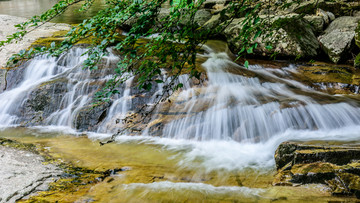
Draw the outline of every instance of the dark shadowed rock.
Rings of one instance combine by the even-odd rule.
[[[88,105],[84,107],[78,112],[74,121],[74,125],[76,129],[83,131],[96,131],[98,126],[106,117],[108,109],[111,104],[112,103],[104,102],[106,103]]]

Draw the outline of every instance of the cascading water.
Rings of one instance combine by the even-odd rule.
[[[24,136],[26,140],[35,134],[34,143],[38,139],[52,153],[60,152],[66,161],[99,170],[121,167],[121,172],[92,187],[95,201],[105,202],[121,200],[127,202],[145,200],[186,201],[190,199],[202,200],[211,196],[210,200],[219,201],[231,199],[249,201],[276,199],[273,194],[267,194],[273,175],[275,150],[281,142],[289,140],[329,140],[352,141],[360,139],[360,112],[357,101],[343,96],[334,96],[319,92],[293,79],[291,75],[298,70],[295,66],[272,69],[254,65],[246,69],[233,62],[222,46],[212,47],[204,46],[206,54],[199,54],[206,76],[199,81],[189,79],[187,75],[180,76],[177,82],[185,84],[181,90],[175,92],[169,100],[158,105],[152,116],[152,120],[140,125],[148,127],[143,131],[142,136],[131,136],[123,135],[116,138],[117,143],[100,147],[93,139],[106,140],[125,125],[121,120],[145,104],[152,106],[163,90],[161,83],[151,92],[140,91],[135,86],[136,77],[131,77],[119,88],[120,94],[112,98],[111,104],[93,106],[93,96],[113,74],[113,68],[119,58],[112,54],[104,58],[96,71],[83,70],[81,66],[85,56],[85,49],[74,49],[58,58],[52,58],[41,56],[30,61],[18,71],[10,72],[9,85],[7,90],[0,94],[0,125],[5,127],[13,125],[42,126],[36,129],[19,128],[0,131],[4,137],[15,138]],[[85,131],[91,140],[81,137],[60,135],[67,134],[69,127]],[[34,114],[38,114],[44,119],[33,119]],[[45,145],[42,139],[43,135],[47,136]],[[285,192],[284,196],[294,196]],[[53,133],[54,129],[62,133]]]
[[[68,55],[73,57],[72,63],[70,63],[66,66],[58,63],[59,61],[54,58],[50,58],[46,56],[40,56],[34,59],[26,66],[24,75],[20,84],[10,90],[6,91],[0,95],[0,103],[2,107],[0,111],[0,124],[6,126],[6,125],[15,124],[17,119],[16,115],[14,114],[23,103],[27,97],[29,92],[42,83],[47,81],[57,75],[69,70],[74,64],[78,64],[77,61],[81,59],[81,52],[80,55],[77,51],[73,51]],[[67,61],[71,57],[67,57],[63,62]]]
[[[258,66],[250,66],[249,69],[258,76],[275,82],[262,81],[255,77],[249,77],[233,74],[228,70],[237,69],[244,69],[233,62],[225,52],[215,53],[207,47],[210,52],[207,61],[202,64],[207,72],[208,80],[208,86],[200,88],[190,88],[180,93],[170,111],[177,111],[186,112],[186,117],[179,116],[165,126],[163,134],[168,137],[179,139],[208,140],[235,140],[241,142],[253,142],[266,141],[271,137],[291,129],[296,130],[327,130],[360,124],[360,109],[346,103],[320,104],[308,96],[297,94],[293,90],[301,90],[313,95],[322,94],[297,82],[283,79]],[[182,104],[182,108],[175,104]],[[282,71],[285,73],[287,69]]]
[[[65,86],[61,92],[57,86],[52,86],[49,90],[45,90],[48,97],[55,97],[60,100],[57,106],[53,106],[49,101],[44,108],[49,114],[41,124],[46,125],[67,126],[71,127],[73,123],[75,115],[79,109],[92,102],[91,94],[97,90],[98,86],[92,86],[92,83],[100,83],[107,80],[111,76],[106,68],[109,66],[111,61],[116,61],[118,58],[112,54],[104,58],[105,62],[104,69],[97,72],[97,78],[94,78],[90,70],[84,70],[81,65],[86,58],[85,49],[76,48],[58,58],[43,56],[36,57],[23,67],[24,74],[20,73],[12,77],[17,78],[22,77],[22,82],[19,84],[15,84],[11,88],[0,95],[0,103],[2,107],[0,110],[0,125],[4,126],[20,124],[23,112],[19,109],[25,108],[33,92],[49,83],[55,83],[58,79]],[[36,100],[33,102],[40,102]]]
[[[222,47],[213,49],[204,45],[205,54],[198,56],[206,59],[202,65],[207,73],[207,79],[202,86],[188,79],[186,75],[181,75],[178,82],[184,83],[183,90],[175,93],[171,103],[160,104],[154,115],[169,115],[170,119],[164,119],[164,127],[157,133],[164,138],[151,141],[171,146],[178,141],[183,144],[192,143],[195,150],[188,153],[188,160],[195,160],[198,156],[207,157],[207,168],[216,167],[241,168],[253,164],[255,159],[258,164],[268,163],[273,166],[272,154],[280,142],[291,139],[323,139],[327,137],[334,139],[354,139],[359,136],[349,133],[360,127],[360,110],[356,105],[356,101],[348,102],[344,99],[340,102],[334,100],[340,96],[333,96],[318,92],[286,76],[297,70],[294,66],[285,67],[280,69],[268,69],[255,65],[245,69],[233,62]],[[112,68],[118,59],[113,53],[103,59],[102,69],[92,72],[82,69],[81,64],[85,58],[83,49],[73,49],[70,53],[57,58],[50,58],[43,56],[38,57],[30,61],[23,70],[21,82],[16,82],[20,78],[14,79],[7,91],[0,94],[0,125],[5,126],[23,124],[25,120],[32,125],[73,127],[84,108],[93,109],[93,94],[111,77]],[[146,95],[138,90],[133,85],[134,77],[131,78],[119,89],[121,93],[113,99],[112,104],[105,110],[101,111],[89,129],[98,133],[114,133],[124,125],[120,122],[126,115],[135,111],[138,106],[145,104],[152,105],[162,90],[162,85],[158,86],[156,90]],[[31,118],[22,118],[37,112],[32,111],[24,113],[28,106],[42,113],[43,121],[31,123]],[[145,136],[152,134],[150,125],[159,119],[155,116],[139,139],[149,139]],[[92,119],[92,112],[83,114],[82,118]],[[209,146],[219,149],[221,153],[208,151]],[[44,105],[34,104],[38,101],[38,97],[47,99],[39,100]],[[224,157],[232,158],[224,163]],[[76,129],[88,130],[88,128],[79,128],[75,125]],[[162,109],[165,105],[167,109],[165,113]],[[125,135],[121,140],[129,140]],[[220,159],[222,164],[217,163]]]
[[[131,94],[130,96],[132,81],[133,83],[133,77],[130,77],[125,83],[125,89],[123,93],[120,97],[116,99],[109,109],[108,115],[103,122],[103,124],[98,128],[97,132],[102,133],[111,133],[116,131],[117,130],[112,128],[114,128],[114,123],[116,123],[120,122],[120,120],[125,118],[129,112],[130,111],[131,103]]]

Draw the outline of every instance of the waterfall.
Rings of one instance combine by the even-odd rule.
[[[35,58],[25,65],[24,72],[21,83],[15,87],[1,94],[0,95],[0,103],[1,107],[0,112],[0,125],[7,126],[7,125],[16,124],[17,120],[18,119],[16,115],[17,111],[23,103],[33,89],[44,82],[48,81],[56,76],[69,70],[82,59],[81,54],[79,50],[72,50],[63,60],[52,57],[43,56],[39,56]],[[21,78],[21,75],[16,76]]]
[[[186,112],[187,117],[179,116],[169,123],[165,125],[163,133],[166,137],[179,139],[206,140],[235,140],[239,142],[258,142],[265,141],[275,135],[283,133],[288,130],[316,130],[335,129],[347,126],[360,125],[360,109],[345,102],[336,103],[320,104],[309,96],[298,94],[293,90],[299,90],[314,96],[323,94],[301,84],[301,83],[280,78],[270,71],[258,66],[250,66],[249,69],[259,77],[247,77],[228,72],[233,69],[248,71],[233,62],[225,52],[213,52],[210,48],[206,48],[209,52],[207,61],[202,64],[207,72],[208,84],[204,87],[189,88],[178,95],[170,111]],[[276,71],[284,74],[288,71],[293,71],[291,67]],[[268,81],[260,81],[260,78],[267,78]]]
[[[258,143],[266,141],[277,135],[282,134],[290,130],[308,130],[312,131],[337,129],[349,126],[358,126],[360,122],[360,110],[355,103],[338,96],[332,96],[317,91],[305,85],[286,76],[296,71],[296,67],[292,66],[275,69],[267,69],[257,65],[252,65],[247,69],[233,62],[223,47],[216,47],[204,46],[205,53],[198,56],[206,59],[202,65],[208,78],[202,85],[196,84],[186,75],[181,75],[177,81],[184,84],[182,90],[176,92],[172,98],[172,104],[160,103],[154,114],[164,114],[163,107],[168,106],[166,114],[172,117],[164,122],[159,135],[169,138],[201,141],[212,140],[234,140],[238,142]],[[74,124],[86,107],[91,110],[94,102],[93,96],[96,91],[102,88],[105,82],[112,77],[114,64],[118,61],[118,57],[111,53],[102,60],[99,70],[94,71],[84,70],[81,65],[86,58],[85,49],[76,48],[58,58],[42,56],[37,57],[25,64],[21,70],[13,73],[8,90],[0,94],[0,125],[5,126],[23,124],[28,125],[63,126],[77,128]],[[113,133],[124,126],[120,121],[128,115],[136,111],[139,106],[146,104],[150,106],[155,103],[157,96],[163,91],[161,83],[151,92],[145,93],[138,90],[134,85],[135,77],[128,76],[128,80],[119,88],[120,94],[112,98],[111,105],[97,112],[96,118],[91,117],[94,113],[85,114],[84,119],[96,119],[87,127],[77,129],[94,131],[98,133]],[[143,125],[148,125],[142,135],[150,135],[153,120]],[[42,118],[34,122],[38,112]]]
[[[16,81],[22,79],[19,84],[14,83],[13,87],[9,87],[8,90],[0,94],[0,104],[2,107],[0,110],[0,125],[4,126],[20,124],[24,117],[29,116],[24,113],[29,105],[29,99],[33,102],[35,106],[39,105],[39,101],[35,100],[34,97],[46,97],[45,108],[41,109],[41,113],[48,113],[40,124],[45,125],[65,126],[72,127],[75,115],[81,108],[93,102],[92,94],[100,87],[92,84],[103,83],[111,77],[108,67],[112,61],[119,60],[114,54],[104,57],[104,69],[95,71],[84,70],[82,66],[83,61],[87,58],[86,49],[76,48],[57,58],[45,56],[40,56],[36,57],[12,73],[12,80]],[[53,85],[48,88],[40,89],[49,84],[56,84],[59,79],[59,85]],[[35,107],[33,112],[29,114],[37,114]],[[38,90],[43,91],[39,93]]]

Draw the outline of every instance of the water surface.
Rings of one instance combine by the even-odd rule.
[[[0,14],[29,18],[35,15],[39,15],[49,9],[59,1],[57,0],[0,0]],[[95,15],[100,9],[104,7],[103,0],[95,0],[93,7],[86,12],[79,12],[78,9],[81,8],[81,3],[76,4],[72,6],[62,15],[55,18],[50,22],[60,23],[77,24],[82,22],[83,20]]]

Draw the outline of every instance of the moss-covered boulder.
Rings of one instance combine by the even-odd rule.
[[[273,185],[281,185],[316,184],[326,184],[331,190],[333,194],[351,195],[355,195],[360,199],[360,145],[348,143],[328,143],[324,141],[318,141],[316,142],[285,142],[281,144],[276,151],[275,157],[276,165],[278,172],[273,182]]]

